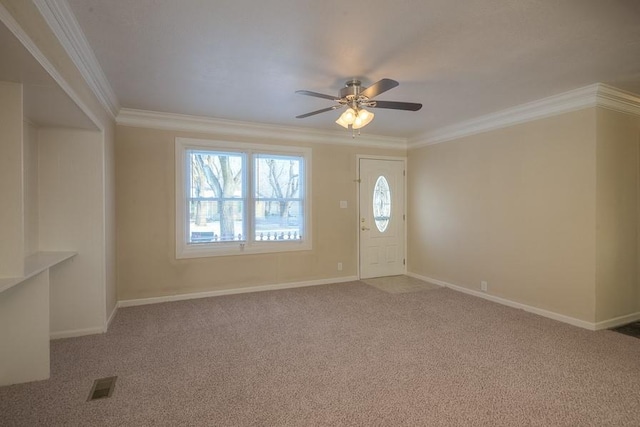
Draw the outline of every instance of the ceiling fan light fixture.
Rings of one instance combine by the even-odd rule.
[[[340,89],[338,97],[305,90],[299,90],[295,93],[331,100],[338,103],[334,106],[314,111],[304,114],[296,116],[296,118],[304,118],[344,107],[348,107],[335,122],[346,129],[358,130],[370,123],[375,115],[362,107],[412,111],[417,111],[422,108],[422,104],[417,103],[393,101],[379,101],[372,99],[400,84],[396,81],[388,78],[384,78],[368,87],[362,87],[360,81],[355,79],[347,81],[344,88]]]
[[[353,129],[359,129],[365,126],[370,123],[373,119],[374,117],[374,113],[372,113],[367,110],[363,109],[359,109],[359,110],[355,119],[353,123]]]
[[[336,123],[348,129],[350,125],[353,125],[357,117],[357,113],[352,108],[348,108],[347,110],[343,112],[341,116],[336,121]]]

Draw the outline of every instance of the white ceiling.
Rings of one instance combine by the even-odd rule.
[[[87,129],[97,129],[93,123],[71,99],[10,31],[6,26],[0,23],[0,73],[0,81],[23,84],[23,107],[25,117],[33,123],[44,126],[52,126],[71,127]]]
[[[349,1],[325,0],[216,1],[208,0],[67,0],[70,5],[122,107],[282,125],[338,130],[337,110],[300,120],[294,116],[332,105],[331,101],[294,94],[298,88],[336,95],[347,79],[360,78],[366,86],[384,77],[399,80],[400,86],[379,96],[380,100],[420,102],[425,106],[418,112],[375,110],[376,118],[362,133],[408,138],[471,118],[601,81],[640,94],[640,0],[471,0],[462,2],[447,0],[353,0]]]

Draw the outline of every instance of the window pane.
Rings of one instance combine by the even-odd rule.
[[[188,243],[205,243],[218,242],[241,241],[245,241],[243,220],[244,216],[243,210],[244,204],[242,201],[218,201],[190,200],[190,211],[189,234]]]
[[[203,243],[237,241],[244,241],[246,237],[244,219],[244,201],[243,174],[244,154],[212,151],[188,150],[190,170],[189,185],[189,226],[188,243]]]
[[[298,156],[285,156],[261,154],[255,156],[255,168],[254,175],[255,187],[254,192],[255,204],[254,208],[255,228],[255,241],[276,241],[301,240],[304,233],[303,191],[304,187],[303,174],[303,158]]]
[[[302,239],[304,221],[302,205],[301,201],[255,201],[255,241],[277,241],[300,240]]]
[[[374,187],[373,196],[373,213],[376,227],[381,233],[385,231],[389,223],[391,208],[391,197],[388,182],[384,176],[379,176]]]
[[[191,198],[243,198],[243,165],[244,155],[236,153],[228,153],[208,151],[203,151],[189,150],[190,170],[190,185],[189,194]]]

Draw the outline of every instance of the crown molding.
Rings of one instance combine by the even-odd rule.
[[[109,114],[115,119],[119,109],[119,102],[102,69],[92,49],[66,0],[33,0],[33,2],[77,68],[92,91]]]
[[[483,132],[569,112],[595,106],[598,84],[595,84],[539,100],[527,103],[507,109],[468,120],[428,132],[424,133],[409,141],[408,148],[416,148],[440,143]]]
[[[285,141],[347,145],[392,149],[407,149],[407,142],[406,138],[400,138],[370,135],[361,135],[355,138],[349,132],[331,131],[323,131],[315,129],[264,124],[205,117],[122,108],[116,118],[116,124],[124,126],[139,127],[164,130],[205,133],[223,136],[237,136],[247,138],[268,138]]]
[[[75,91],[68,83],[22,28],[9,11],[0,3],[0,20],[19,41],[60,87],[82,111],[96,126],[100,131],[104,130],[104,124],[83,101],[79,95]]]
[[[640,96],[601,83],[594,84],[521,105],[465,121],[422,134],[408,141],[408,149],[432,145],[484,132],[582,109],[596,106],[630,114],[640,115]]]
[[[619,89],[609,85],[600,83],[598,84],[597,99],[597,106],[609,109],[616,111],[630,114],[640,116],[640,95]]]

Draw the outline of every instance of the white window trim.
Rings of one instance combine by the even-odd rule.
[[[176,259],[237,255],[299,251],[312,250],[312,211],[311,207],[312,149],[304,147],[246,143],[176,137],[175,142],[175,209]],[[246,242],[230,242],[205,244],[187,244],[188,229],[189,225],[186,218],[187,190],[186,174],[187,168],[185,153],[190,149],[199,149],[210,150],[221,149],[232,152],[290,155],[300,156],[304,158],[305,179],[304,184],[304,205],[305,219],[303,241],[253,242],[254,200],[252,179],[251,174],[247,173],[246,216],[248,223],[248,238]],[[254,167],[247,162],[247,171]]]

